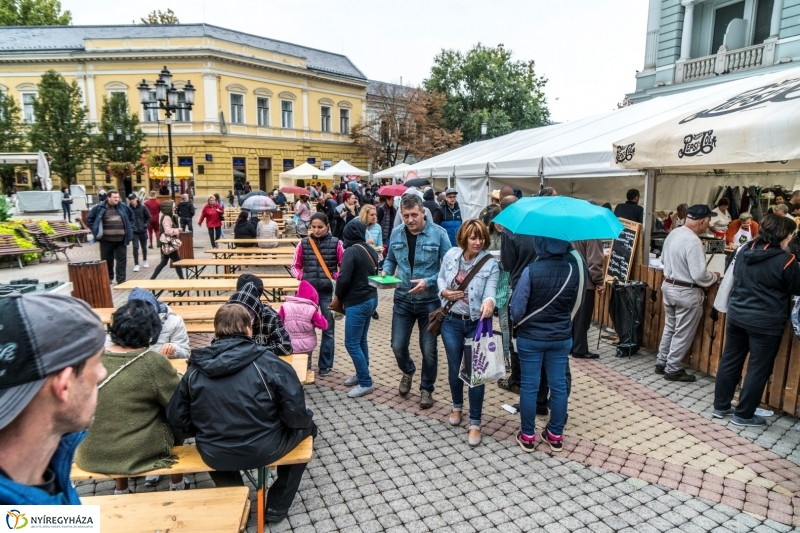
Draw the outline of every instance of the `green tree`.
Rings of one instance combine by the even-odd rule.
[[[153,25],[157,24],[166,25],[179,24],[179,19],[172,10],[168,8],[165,13],[160,10],[154,10],[147,15],[146,17],[140,18],[141,24],[149,24]]]
[[[25,142],[22,128],[21,111],[13,96],[0,92],[0,152],[18,152],[23,151]],[[5,192],[9,194],[15,183],[14,165],[0,165],[0,178]]]
[[[487,137],[495,137],[518,130],[531,128],[547,124],[549,119],[543,89],[547,79],[536,75],[533,60],[524,61],[512,59],[512,52],[500,44],[492,49],[479,43],[466,53],[455,50],[444,50],[435,57],[429,78],[422,83],[426,91],[442,93],[446,96],[442,112],[446,128],[454,132],[459,127],[463,135],[464,144],[482,139],[481,124],[487,123]]]
[[[131,175],[137,170],[142,171],[142,165],[140,161],[145,150],[144,143],[146,135],[139,126],[139,119],[137,113],[129,113],[128,101],[125,93],[113,93],[110,99],[104,97],[99,128],[99,134],[94,139],[94,147],[96,156],[101,163],[109,167],[114,175],[121,176]]]
[[[42,26],[67,25],[71,23],[72,17],[70,11],[61,12],[61,3],[57,0],[0,0],[0,26]]]
[[[51,172],[58,175],[68,184],[73,183],[85,162],[91,153],[91,127],[86,119],[87,111],[82,102],[81,93],[76,81],[69,83],[56,71],[50,70],[44,73],[40,81],[38,95],[33,102],[34,121],[28,132],[28,140],[32,150],[48,152],[52,159],[50,164]]]

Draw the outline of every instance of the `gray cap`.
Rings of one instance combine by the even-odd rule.
[[[93,356],[104,347],[105,329],[99,318],[83,300],[63,295],[34,293],[22,295],[17,294],[0,299],[0,429],[5,427],[16,418],[38,392],[48,376],[70,366],[78,364]]]
[[[458,192],[457,189],[453,188],[447,188],[445,192],[445,196],[451,195],[452,194],[456,194],[457,196]]]

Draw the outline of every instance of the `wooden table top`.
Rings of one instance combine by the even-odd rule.
[[[294,354],[292,355],[277,356],[282,360],[292,365],[301,383],[304,383],[306,379],[308,359],[308,354]],[[169,361],[176,370],[181,374],[185,374],[187,369],[187,359],[170,359]]]
[[[215,316],[220,307],[225,304],[207,304],[205,305],[196,305],[170,306],[170,310],[186,322],[213,322]],[[117,308],[95,308],[91,310],[100,317],[101,321],[105,324],[110,324],[112,315]],[[281,302],[261,302],[277,310],[282,306]]]
[[[165,492],[150,492],[131,494],[81,497],[83,505],[99,505],[103,531],[113,531],[117,533],[135,533],[159,531],[174,531],[176,527],[198,533],[237,533],[245,526],[249,516],[249,487],[226,487],[220,488]]]
[[[281,257],[247,258],[208,258],[182,259],[172,264],[174,265],[184,267],[219,266],[231,266],[235,267],[246,266],[292,266],[293,257],[287,256]]]
[[[237,279],[204,279],[176,279],[132,280],[114,286],[114,290],[132,290],[138,287],[145,290],[158,291],[236,291]],[[292,278],[262,278],[265,290],[283,290],[296,291],[299,285],[299,280]]]
[[[291,247],[287,246],[283,247],[266,248],[254,247],[223,248],[207,249],[203,251],[208,254],[217,255],[270,255],[292,256],[295,252],[295,247]]]
[[[301,238],[295,237],[276,238],[275,239],[271,238],[244,239],[226,238],[217,239],[216,242],[220,244],[247,244],[268,243],[291,244],[296,244],[300,242]]]

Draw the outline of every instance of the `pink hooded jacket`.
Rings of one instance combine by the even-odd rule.
[[[280,318],[291,338],[293,353],[311,353],[317,345],[317,339],[315,328],[326,329],[328,325],[327,320],[318,310],[318,293],[306,280],[300,282],[296,296],[287,296],[279,311]]]

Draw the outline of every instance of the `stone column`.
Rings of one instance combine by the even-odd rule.
[[[693,18],[694,4],[689,0],[684,0],[685,11],[684,16],[681,43],[681,52],[680,59],[685,60],[690,59],[691,55],[691,45],[693,29]]]
[[[651,70],[655,69],[656,65],[658,45],[658,38],[660,25],[661,11],[661,0],[650,0],[649,6],[645,56],[644,70]]]
[[[784,0],[774,0],[770,31],[770,38],[778,38],[779,36],[780,29],[784,4]]]
[[[202,74],[203,78],[203,90],[204,112],[204,123],[209,124],[207,123],[219,124],[218,107],[217,80],[217,74],[215,73],[206,72]]]
[[[86,74],[86,87],[87,89],[86,98],[88,105],[90,122],[94,123],[98,122],[97,105],[95,90],[95,78],[94,74]]]

